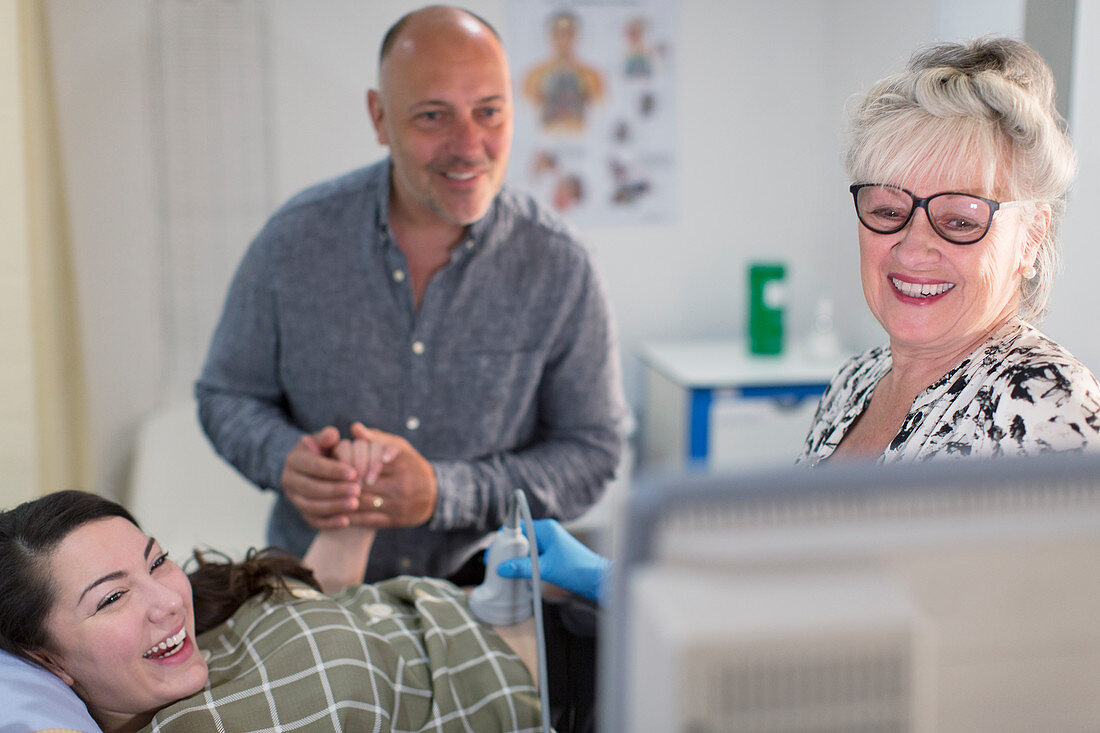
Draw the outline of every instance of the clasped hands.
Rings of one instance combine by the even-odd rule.
[[[352,439],[341,439],[336,427],[328,426],[315,433],[304,435],[287,455],[281,478],[284,493],[308,523],[317,530],[333,529],[355,525],[378,528],[418,526],[428,521],[434,512],[437,493],[435,474],[429,462],[402,437],[366,427],[357,421],[351,427]]]

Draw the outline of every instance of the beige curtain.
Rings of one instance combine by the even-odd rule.
[[[9,181],[4,185],[23,186],[22,242],[12,242],[13,253],[21,246],[25,252],[24,287],[18,289],[25,302],[4,304],[26,315],[22,320],[29,325],[29,338],[23,339],[17,361],[30,365],[19,407],[9,419],[8,430],[22,432],[28,448],[21,479],[16,482],[24,494],[37,495],[61,488],[90,488],[93,468],[90,464],[74,280],[62,180],[53,86],[50,70],[45,11],[40,0],[16,0],[14,4],[18,78],[18,89],[12,94],[22,120],[22,165],[13,169],[21,172],[22,181]]]

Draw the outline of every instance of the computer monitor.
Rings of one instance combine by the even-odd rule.
[[[652,478],[634,487],[624,506],[601,643],[601,731],[653,731],[786,733],[816,731],[1100,731],[1100,456],[1062,456],[990,461],[946,461],[890,467],[848,464],[723,475],[683,475]]]

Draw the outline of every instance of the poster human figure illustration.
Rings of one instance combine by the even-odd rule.
[[[584,131],[585,113],[588,106],[603,98],[603,80],[600,71],[576,58],[576,44],[580,21],[576,14],[569,12],[557,12],[548,19],[552,48],[552,56],[532,69],[525,75],[523,87],[524,95],[540,109],[540,120],[544,129],[551,132],[578,133]]]
[[[675,3],[670,0],[509,0],[508,50],[518,82],[515,123],[516,128],[509,182],[535,194],[580,225],[631,225],[670,222],[675,215],[675,176],[674,71],[671,39],[675,37]]]
[[[624,64],[624,70],[627,77],[642,78],[649,78],[653,72],[653,51],[648,44],[647,33],[649,24],[647,18],[641,14],[630,19],[625,26],[625,34],[627,41],[627,51]]]

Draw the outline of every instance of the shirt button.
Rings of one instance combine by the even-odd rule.
[[[423,354],[425,350],[425,345],[420,341],[415,341],[412,345],[412,350],[414,354],[419,355]]]
[[[467,240],[465,244],[466,249],[471,249],[474,245],[474,244],[473,240]]]
[[[420,422],[418,418],[414,416],[407,418],[406,427],[410,430],[416,430],[420,427]]]
[[[399,283],[404,281],[406,276],[405,272],[400,269],[394,270],[392,277],[394,281]]]
[[[380,619],[388,617],[392,615],[394,610],[392,607],[386,604],[378,603],[374,603],[372,604],[364,604],[363,609],[374,619]]]
[[[412,564],[411,558],[406,557],[401,557],[399,560],[399,565],[402,569],[406,570],[410,568]]]

